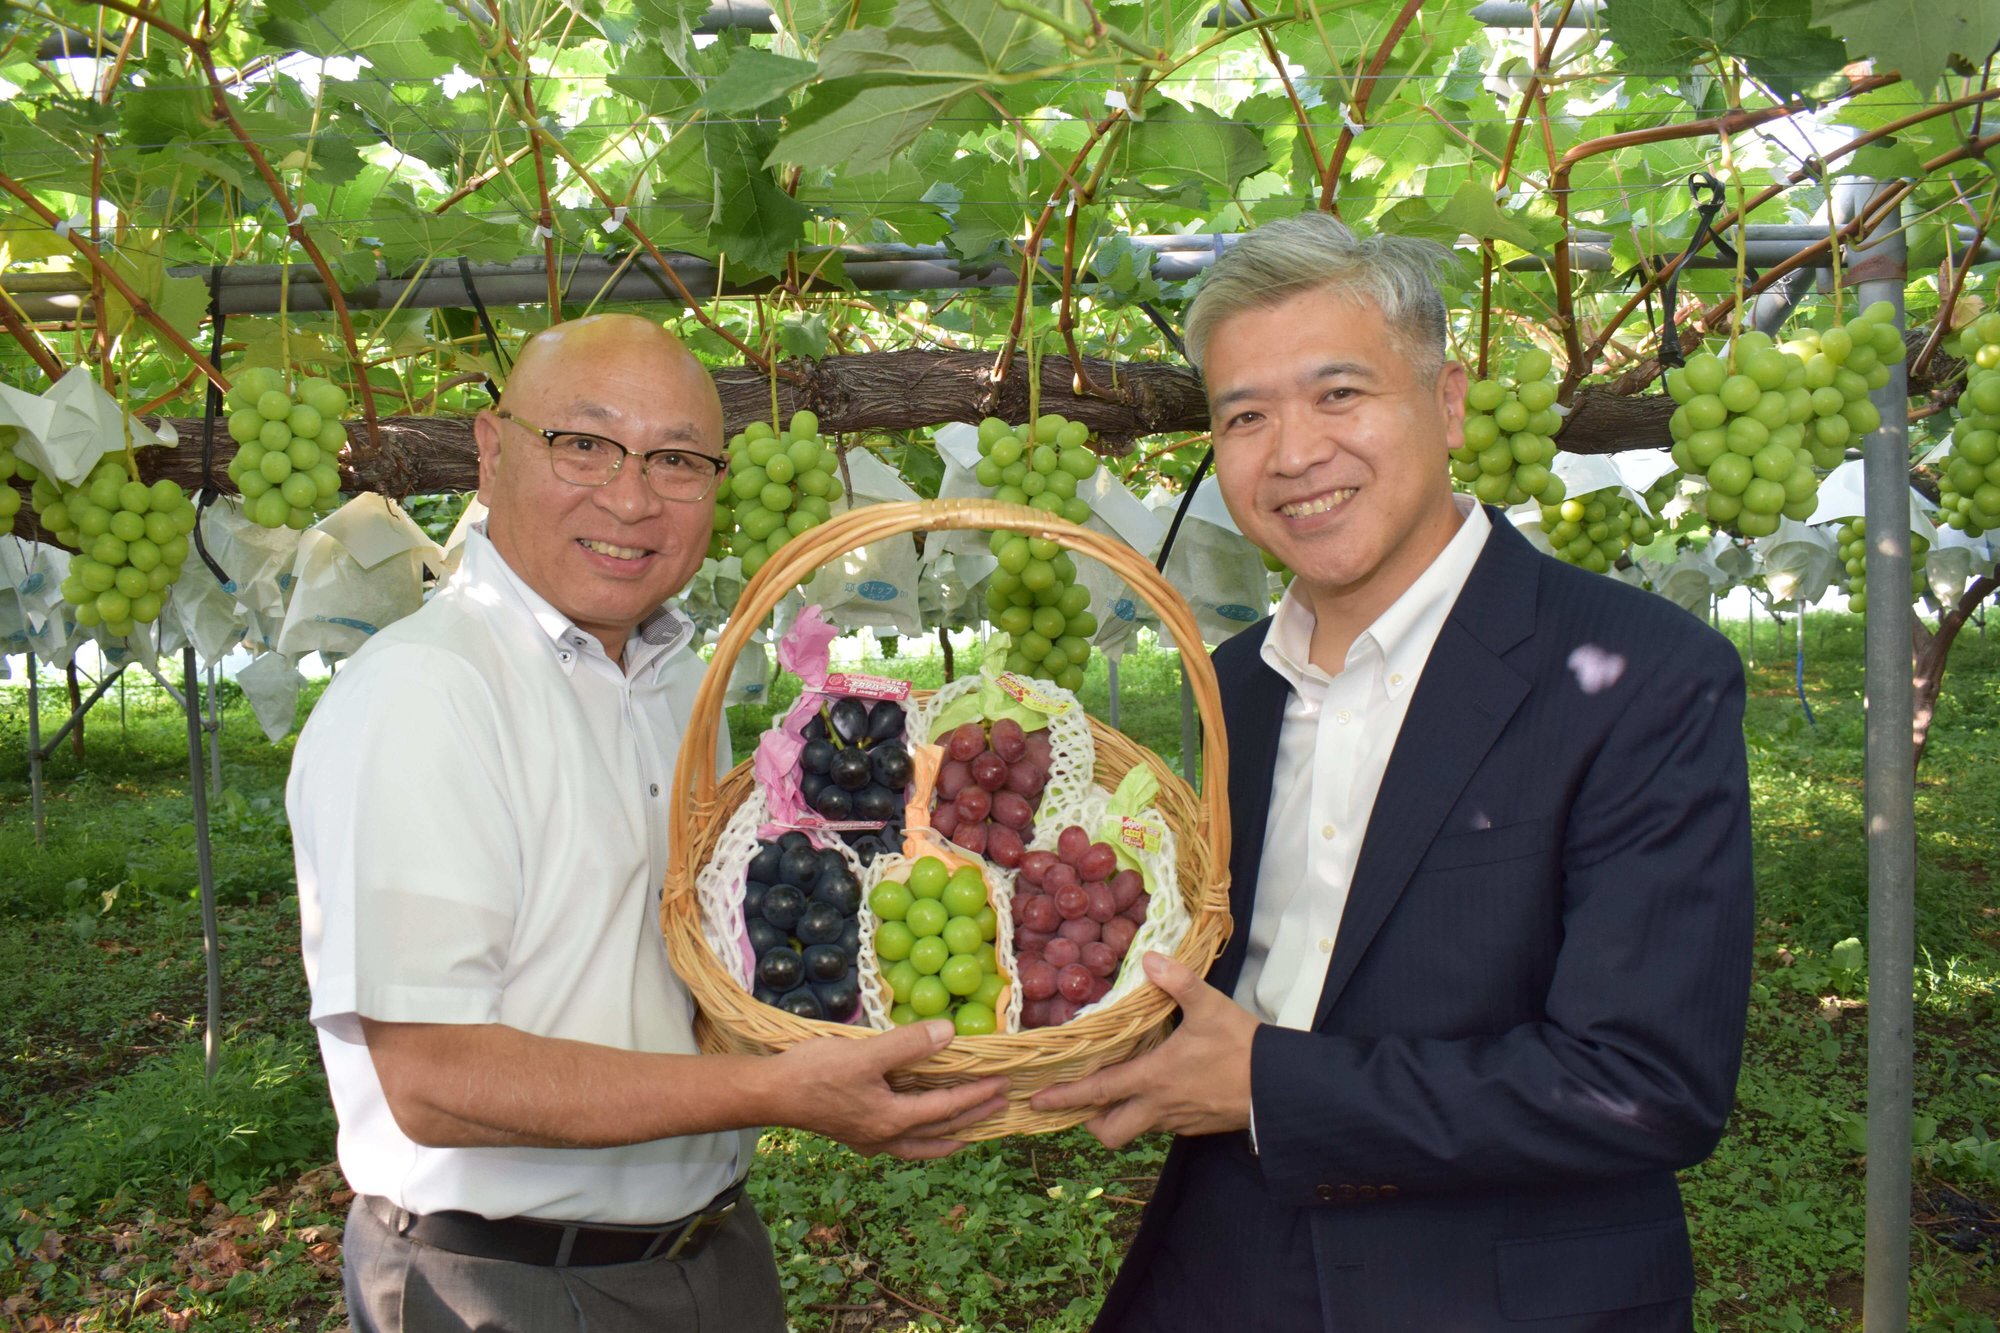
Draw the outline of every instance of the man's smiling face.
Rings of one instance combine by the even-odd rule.
[[[1315,601],[1331,598],[1372,620],[1421,574],[1462,521],[1450,493],[1447,453],[1462,441],[1464,369],[1455,362],[1428,376],[1371,302],[1316,288],[1267,308],[1245,309],[1215,324],[1202,366],[1211,407],[1216,474],[1231,514],[1250,541],[1287,563]]]
[[[678,341],[647,320],[619,315],[565,323],[536,336],[515,366],[502,405],[518,422],[482,412],[475,425],[480,461],[480,496],[491,512],[487,533],[515,573],[551,605],[600,639],[615,660],[635,625],[684,587],[707,553],[713,503],[665,500],[645,480],[639,454],[675,446],[719,457],[723,452],[721,407],[708,373]],[[589,432],[619,442],[633,454],[607,486],[578,486],[556,477],[544,439],[522,422],[540,428]]]

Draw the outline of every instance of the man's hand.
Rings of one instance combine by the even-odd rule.
[[[1161,1046],[1128,1062],[1106,1068],[1075,1083],[1049,1088],[1035,1094],[1030,1105],[1039,1110],[1105,1107],[1085,1127],[1107,1147],[1117,1149],[1143,1133],[1161,1130],[1194,1135],[1247,1128],[1251,1102],[1251,1042],[1259,1023],[1254,1016],[1169,955],[1149,951],[1142,961],[1148,977],[1179,1004],[1184,1020]]]
[[[771,1059],[781,1102],[770,1119],[834,1138],[867,1155],[882,1152],[914,1160],[942,1157],[964,1145],[951,1137],[1001,1110],[1005,1105],[1006,1079],[997,1076],[950,1088],[899,1094],[887,1083],[888,1072],[920,1061],[948,1047],[955,1033],[947,1020],[911,1024],[861,1041],[835,1037],[812,1039]]]

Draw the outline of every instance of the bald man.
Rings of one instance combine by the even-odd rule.
[[[868,1150],[925,1158],[952,1150],[951,1134],[1000,1107],[999,1080],[918,1095],[895,1094],[883,1076],[949,1044],[950,1023],[915,1025],[860,1043],[823,1038],[769,1059],[697,1054],[689,995],[672,971],[655,921],[666,860],[667,791],[701,667],[691,623],[667,604],[702,562],[724,459],[721,404],[707,370],[675,339],[647,320],[612,314],[556,325],[527,342],[499,405],[474,422],[487,524],[469,537],[459,574],[420,611],[374,636],[331,684],[299,740],[289,786],[311,1007],[339,1121],[339,1163],[357,1195],[345,1238],[345,1294],[356,1333],[462,1330],[785,1329],[770,1240],[741,1188],[761,1124],[797,1125]]]

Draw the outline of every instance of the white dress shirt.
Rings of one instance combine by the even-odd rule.
[[[1246,957],[1233,997],[1265,1022],[1300,1030],[1311,1029],[1357,862],[1384,772],[1427,658],[1488,537],[1491,525],[1484,509],[1466,497],[1457,497],[1465,516],[1459,529],[1429,567],[1349,648],[1340,673],[1330,676],[1309,660],[1316,618],[1298,582],[1289,587],[1273,617],[1260,655],[1290,685],[1280,735]]]
[[[287,798],[296,847],[304,954],[315,1023],[339,1120],[339,1162],[352,1187],[419,1213],[447,1210],[614,1223],[664,1222],[694,1211],[742,1174],[755,1148],[755,1131],[694,1135],[606,1149],[428,1148],[410,1141],[393,1121],[358,1021],[504,1024],[535,1034],[645,1052],[696,1053],[691,998],[670,967],[656,917],[667,856],[667,798],[683,730],[702,671],[691,624],[675,610],[656,612],[626,643],[622,670],[598,643],[520,581],[482,532],[473,532],[457,575],[423,609],[376,634],[331,683],[298,742]]]

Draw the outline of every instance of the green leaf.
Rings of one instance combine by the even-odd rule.
[[[698,105],[706,111],[727,113],[753,110],[784,98],[813,79],[817,69],[813,63],[779,55],[765,48],[746,46],[736,50],[722,73],[709,84]]]
[[[1740,59],[1751,73],[1784,94],[1801,91],[1837,74],[1848,59],[1845,45],[1816,24],[1813,0],[1609,0],[1600,12],[1616,45],[1623,49],[1636,69],[1665,79],[1719,55]]]
[[[656,116],[674,116],[680,114],[695,101],[698,84],[662,47],[649,42],[639,44],[628,51],[606,80],[609,87]]]
[[[821,359],[827,354],[829,339],[826,315],[821,311],[806,315],[788,314],[777,328],[776,336],[780,347],[791,357],[813,360]]]
[[[1897,72],[1921,95],[1928,97],[1955,56],[1972,63],[1983,59],[2000,33],[2000,0],[1813,0],[1811,16],[1845,40],[1854,53],[1871,57],[1878,73]]]
[[[1212,198],[1225,199],[1243,179],[1268,167],[1269,155],[1261,136],[1249,126],[1233,122],[1205,108],[1183,108],[1170,103],[1132,125],[1121,147],[1120,162],[1125,177],[1145,184],[1183,186],[1191,179],[1205,184]]]
[[[800,245],[809,211],[779,187],[763,163],[770,137],[765,122],[702,123],[703,138],[715,182],[715,205],[710,243],[733,267],[747,267],[759,273],[778,273],[783,267],[786,256]]]
[[[436,53],[426,41],[426,33],[465,22],[444,5],[424,3],[384,4],[377,0],[276,0],[267,7],[257,30],[275,45],[319,56],[366,57],[376,75],[390,81],[435,79],[450,71],[453,61]]]
[[[1444,206],[1432,214],[1419,200],[1408,200],[1391,208],[1379,221],[1384,231],[1438,240],[1450,246],[1463,235],[1505,241],[1527,251],[1551,242],[1560,235],[1560,226],[1551,220],[1538,223],[1521,213],[1501,211],[1489,186],[1472,180],[1461,185]]]
[[[788,119],[788,128],[766,159],[766,164],[790,163],[818,167],[838,167],[856,159],[877,160],[902,152],[948,108],[955,109],[962,118],[968,111],[980,120],[991,120],[991,111],[968,95],[981,86],[977,81],[929,82],[913,85],[863,86],[861,80],[842,80],[817,84],[797,112]]]

